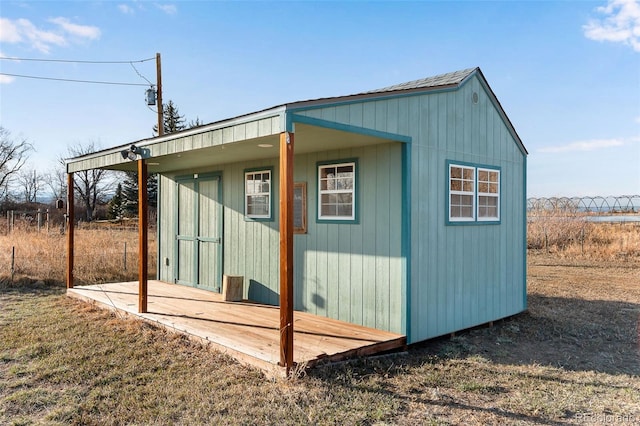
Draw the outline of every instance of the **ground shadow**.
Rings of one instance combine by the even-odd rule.
[[[471,401],[460,401],[450,395],[436,400],[424,392],[443,386],[445,395],[447,387],[457,388],[467,380],[480,380],[478,393],[497,394],[511,391],[500,387],[484,386],[481,377],[494,377],[506,375],[503,379],[506,383],[517,380],[535,380],[590,387],[594,389],[615,386],[610,383],[601,383],[596,376],[577,377],[547,372],[543,369],[505,369],[501,366],[548,366],[576,372],[595,372],[613,375],[640,375],[640,351],[638,334],[640,330],[640,304],[529,295],[529,308],[526,312],[494,323],[456,333],[455,337],[441,337],[410,346],[406,352],[368,358],[355,359],[344,363],[323,366],[307,371],[308,376],[327,382],[327,386],[342,386],[350,390],[372,392],[389,395],[405,404],[421,403],[428,406],[442,406],[480,415],[494,415],[506,422],[523,422],[535,424],[564,424],[543,415],[539,417],[475,403]],[[474,363],[468,377],[448,377],[443,384],[430,382],[449,360],[488,360]],[[392,383],[395,377],[403,383],[417,379],[416,391],[404,389],[400,392]],[[351,380],[355,377],[365,378],[373,375],[385,377],[384,382],[371,385],[365,380]],[[566,411],[558,417],[567,420],[575,418],[577,413]]]
[[[410,365],[422,365],[428,357],[455,358],[478,356],[498,364],[521,365],[542,365],[574,371],[591,371],[615,375],[619,374],[640,375],[640,304],[610,301],[592,301],[580,299],[540,296],[533,294],[528,297],[529,309],[525,312],[506,319],[494,322],[492,326],[485,325],[456,333],[455,337],[445,336],[409,346],[407,355],[402,360]]]

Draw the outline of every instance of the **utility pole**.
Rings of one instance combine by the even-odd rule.
[[[161,58],[160,53],[156,53],[157,82],[157,98],[158,120],[158,136],[162,136],[164,134],[163,115],[162,85],[161,74]]]

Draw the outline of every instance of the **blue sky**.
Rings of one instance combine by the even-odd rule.
[[[640,4],[631,0],[588,1],[402,2],[228,2],[78,1],[72,2],[3,0],[0,4],[0,56],[12,58],[61,59],[92,61],[136,61],[162,55],[163,100],[173,100],[187,120],[215,121],[293,101],[349,94],[479,65],[529,151],[528,168],[528,196],[622,195],[640,193]],[[83,84],[14,77],[5,74],[145,84],[156,79],[155,61],[130,64],[88,64],[0,60],[0,109],[0,124],[17,138],[26,138],[37,148],[28,166],[43,172],[53,167],[56,158],[65,154],[68,145],[93,141],[105,148],[149,137],[157,116],[144,104],[144,86]]]

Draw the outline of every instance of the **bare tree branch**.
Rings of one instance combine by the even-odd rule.
[[[16,140],[12,139],[11,134],[8,130],[0,126],[0,197],[6,196],[10,183],[27,161],[29,153],[33,151],[33,146],[24,139]]]
[[[37,172],[33,169],[24,169],[19,172],[17,176],[17,180],[19,183],[23,193],[25,203],[35,203],[37,200],[37,196],[40,191],[43,187],[44,183],[43,176],[37,174]]]
[[[109,178],[111,172],[103,169],[91,169],[76,172],[74,173],[75,181],[75,190],[78,195],[80,200],[86,208],[86,220],[89,221],[93,220],[96,207],[99,203],[104,203],[108,192],[110,190],[112,183]],[[98,149],[95,142],[92,141],[85,145],[80,144],[70,145],[67,150],[70,157],[78,157],[96,152]],[[65,162],[61,157],[60,162],[64,168]]]

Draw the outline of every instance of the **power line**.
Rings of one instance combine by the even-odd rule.
[[[130,63],[131,66],[137,74],[140,77],[148,82],[150,86],[154,86],[154,84],[141,74],[140,73],[137,68],[132,64],[134,63]]]
[[[69,79],[46,77],[25,75],[5,73],[0,72],[0,75],[15,77],[35,79],[42,80],[48,80],[69,82],[82,83],[100,84],[111,85],[136,86],[141,86],[148,87],[150,84],[137,83],[115,82],[101,81],[85,80]]]
[[[46,59],[28,58],[24,58],[6,57],[0,56],[0,60],[26,61],[43,62],[75,63],[100,64],[121,64],[140,63],[155,60],[155,57],[146,59],[127,61],[100,61],[78,60],[56,59]]]

